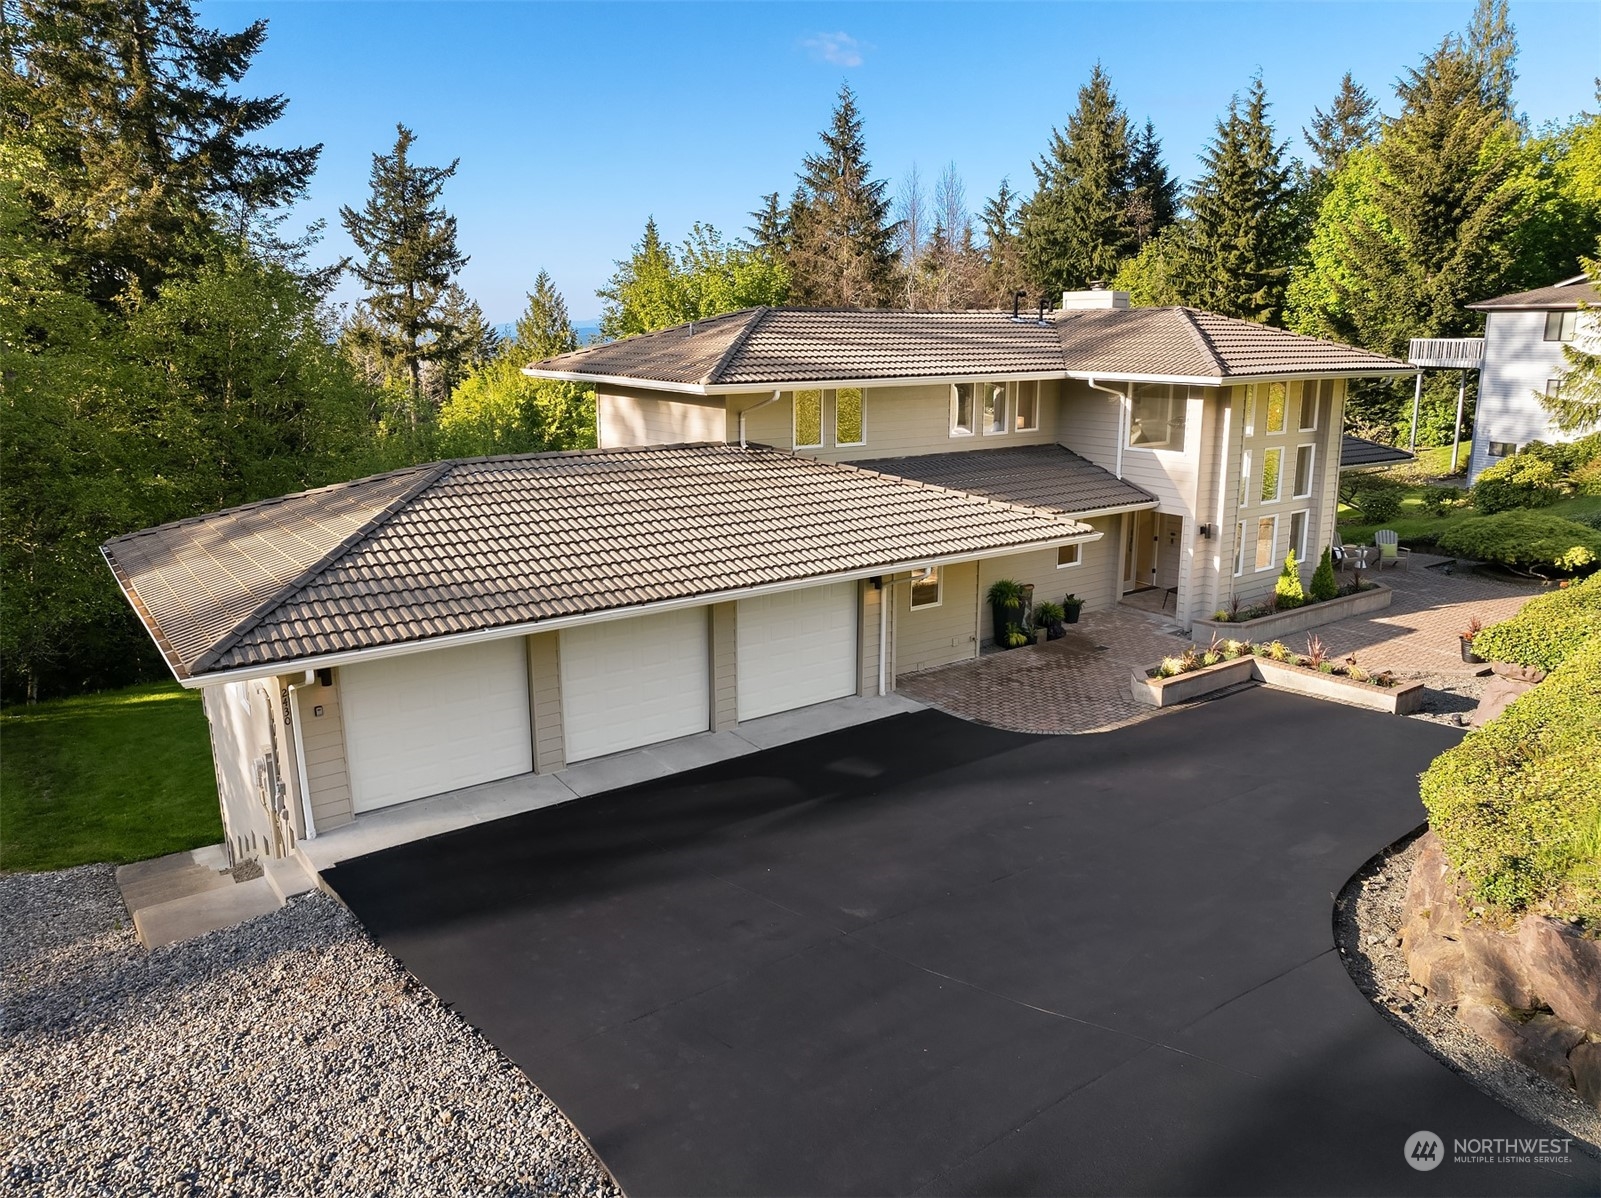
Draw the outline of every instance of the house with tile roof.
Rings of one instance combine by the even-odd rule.
[[[984,591],[1001,577],[1031,585],[1036,600],[1078,596],[1090,610],[1149,595],[1177,626],[1270,587],[1288,549],[1310,558],[1332,536],[1345,379],[1411,369],[1359,350],[1187,309],[1131,309],[1121,294],[1071,293],[1050,320],[991,312],[751,310],[586,349],[527,367],[534,377],[584,380],[597,388],[597,450],[433,463],[131,533],[103,546],[106,560],[177,680],[204,693],[229,846],[235,856],[286,856],[297,844],[387,807],[711,732],[854,696],[887,696],[904,674],[974,657],[992,633]]]
[[[1533,441],[1551,442],[1574,439],[1553,429],[1539,396],[1555,392],[1568,368],[1563,347],[1592,340],[1601,332],[1601,316],[1591,308],[1601,302],[1594,285],[1582,274],[1546,287],[1502,296],[1467,306],[1486,315],[1484,343],[1469,469],[1470,483],[1481,471]]]

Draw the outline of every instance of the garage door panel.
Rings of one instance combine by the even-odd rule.
[[[525,649],[520,637],[466,647],[409,654],[341,668],[340,683],[354,811],[361,812],[533,770]]]
[[[739,719],[747,720],[857,693],[857,648],[858,592],[855,582],[791,591],[740,601],[737,615]]]
[[[698,608],[611,621],[562,630],[560,646],[563,711],[567,761],[572,762],[705,731],[709,728],[709,639],[707,609]]]

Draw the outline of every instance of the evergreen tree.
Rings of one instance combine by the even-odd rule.
[[[1179,184],[1162,161],[1160,140],[1156,137],[1153,123],[1147,119],[1142,131],[1131,142],[1130,175],[1130,193],[1127,207],[1129,225],[1135,248],[1141,248],[1177,219],[1179,200]]]
[[[1277,609],[1291,609],[1304,605],[1306,598],[1300,578],[1295,552],[1292,548],[1286,555],[1280,574],[1275,583],[1274,593]]]
[[[618,262],[611,280],[597,293],[605,301],[600,332],[608,339],[657,330],[687,321],[701,319],[747,307],[779,305],[788,301],[790,282],[789,267],[746,244],[727,244],[715,227],[697,222],[678,254],[662,240],[652,218],[627,259]]]
[[[1512,94],[1516,76],[1515,63],[1518,52],[1514,27],[1510,23],[1507,0],[1478,0],[1468,31],[1467,49],[1480,77],[1482,98],[1487,106],[1510,118],[1514,116]]]
[[[671,247],[661,239],[654,217],[649,217],[639,242],[632,247],[629,257],[614,263],[616,268],[608,284],[596,293],[605,302],[600,323],[601,338],[609,340],[664,328],[693,318],[695,314],[683,292],[681,278]]]
[[[1018,292],[1026,290],[1027,281],[1023,265],[1018,227],[1018,196],[1011,188],[1008,179],[1003,178],[995,195],[985,202],[981,215],[985,242],[983,250],[988,301],[993,307],[1010,308]]]
[[[1327,182],[1341,170],[1352,153],[1370,143],[1378,131],[1377,105],[1347,70],[1328,112],[1315,108],[1310,127],[1303,128],[1303,134],[1316,159],[1310,171],[1314,186],[1326,192]]]
[[[761,208],[748,214],[757,222],[747,228],[752,248],[770,261],[777,263],[785,261],[790,251],[790,236],[789,217],[785,208],[780,204],[778,191],[762,196],[763,204]]]
[[[1193,189],[1189,204],[1193,217],[1193,257],[1186,289],[1195,304],[1223,314],[1271,324],[1280,323],[1292,255],[1293,211],[1289,169],[1284,160],[1285,143],[1278,142],[1268,118],[1265,89],[1259,76],[1254,79],[1244,105],[1235,97],[1202,157],[1205,170]]]
[[[176,269],[198,262],[198,242],[223,207],[254,214],[283,207],[303,195],[322,147],[277,149],[249,140],[280,118],[288,103],[282,96],[243,97],[228,89],[244,77],[265,39],[266,21],[256,21],[238,33],[224,34],[198,24],[189,0],[7,0],[0,26],[6,69],[0,73],[0,118],[8,144],[32,147],[35,166],[17,198],[37,211],[47,235],[61,238],[71,267],[94,300],[104,306],[126,292],[147,296]]]
[[[457,220],[438,205],[445,184],[455,173],[459,159],[445,167],[421,166],[410,159],[415,134],[403,125],[397,125],[397,143],[388,155],[373,154],[370,178],[371,193],[362,211],[344,205],[340,211],[343,225],[365,258],[352,268],[368,292],[365,302],[374,322],[375,349],[407,380],[409,426],[416,430],[424,407],[422,379],[424,364],[452,354],[459,332],[441,309],[443,293],[469,259],[457,249]]]
[[[439,304],[440,323],[447,330],[432,348],[435,355],[424,367],[424,390],[430,406],[437,410],[471,369],[480,367],[494,358],[501,338],[485,316],[479,304],[471,298],[459,284],[452,282],[441,293]]]
[[[1560,433],[1571,435],[1601,431],[1601,334],[1597,330],[1594,306],[1581,313],[1580,327],[1583,331],[1574,341],[1562,346],[1566,367],[1556,393],[1539,392],[1539,399],[1552,423]],[[1601,246],[1598,246],[1598,259],[1584,261],[1585,272],[1592,286],[1601,287]]]
[[[842,85],[829,128],[820,134],[823,150],[804,159],[796,205],[792,205],[792,268],[795,299],[810,306],[879,307],[893,301],[899,228],[891,219],[887,182],[871,178],[855,96],[848,85]]]
[[[1090,280],[1110,280],[1135,242],[1129,219],[1132,150],[1126,114],[1118,103],[1105,73],[1097,62],[1088,83],[1079,89],[1077,110],[1069,117],[1065,131],[1054,130],[1046,155],[1034,165],[1037,189],[1024,206],[1020,223],[1024,263],[1034,284],[1051,293],[1084,287]]]
[[[1338,586],[1333,565],[1331,547],[1325,546],[1311,580],[1308,591],[1309,598],[1316,602],[1325,602],[1338,596]]]

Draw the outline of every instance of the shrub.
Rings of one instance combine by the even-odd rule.
[[[1276,606],[1280,609],[1292,609],[1303,605],[1306,600],[1293,548],[1287,554],[1280,574],[1275,584],[1274,594],[1277,601]]]
[[[1048,628],[1063,623],[1065,619],[1065,610],[1062,605],[1048,600],[1043,600],[1034,604],[1033,617],[1036,626]]]
[[[1585,495],[1601,495],[1601,458],[1598,458],[1575,470],[1569,477],[1570,485],[1578,492]]]
[[[1430,485],[1424,487],[1420,493],[1420,501],[1423,508],[1432,516],[1442,517],[1464,498],[1464,492],[1458,488],[1440,485]]]
[[[1338,596],[1338,585],[1333,566],[1331,548],[1325,547],[1320,558],[1319,563],[1310,581],[1308,594],[1313,602],[1324,602],[1332,599]]]
[[[1422,777],[1422,798],[1448,859],[1478,900],[1517,913],[1534,907],[1601,920],[1601,883],[1594,856],[1596,825],[1601,819],[1601,773],[1594,764],[1601,751],[1601,637],[1593,637],[1538,686],[1512,703],[1505,712],[1439,756]]]
[[[1470,518],[1447,530],[1440,538],[1439,547],[1450,555],[1498,564],[1532,576],[1579,573],[1601,558],[1601,532],[1552,514],[1527,511],[1510,511],[1488,516]]]
[[[1503,459],[1479,474],[1471,489],[1472,504],[1477,510],[1486,515],[1518,509],[1548,506],[1561,497],[1562,491],[1558,484],[1558,472],[1551,462],[1527,452]]]
[[[1400,511],[1407,490],[1404,485],[1381,475],[1365,473],[1342,474],[1340,486],[1340,498],[1359,512],[1366,523],[1381,523],[1395,517]]]
[[[1582,582],[1541,596],[1530,601],[1516,615],[1480,631],[1473,638],[1474,652],[1485,659],[1554,670],[1592,638],[1601,639],[1601,573]]]
[[[1601,459],[1601,431],[1571,442],[1548,443],[1539,441],[1529,442],[1519,454],[1548,462],[1553,466],[1559,479],[1565,478]]]

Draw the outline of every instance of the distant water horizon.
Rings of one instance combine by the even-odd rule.
[[[596,317],[573,322],[573,328],[579,344],[583,346],[600,337],[600,318]],[[509,340],[515,336],[515,322],[509,322],[495,326],[496,333],[504,340]]]

